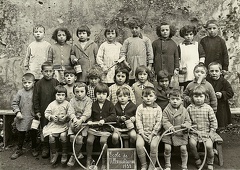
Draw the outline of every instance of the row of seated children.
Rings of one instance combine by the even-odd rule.
[[[51,63],[46,62],[42,67],[42,71],[44,78],[37,82],[34,89],[33,98],[33,105],[35,110],[33,111],[31,109],[26,112],[22,108],[26,109],[25,102],[21,101],[25,99],[20,96],[25,96],[27,91],[31,98],[31,92],[33,91],[34,77],[29,73],[23,76],[23,83],[24,89],[20,90],[14,100],[12,105],[16,114],[17,119],[17,127],[19,131],[24,133],[19,133],[19,142],[17,151],[12,155],[12,159],[16,158],[22,154],[22,146],[24,138],[25,133],[29,128],[30,123],[32,119],[33,112],[41,119],[41,125],[43,128],[43,133],[45,137],[45,143],[46,144],[42,146],[47,146],[46,143],[50,142],[50,147],[53,154],[51,161],[51,163],[55,163],[58,156],[55,143],[55,137],[58,136],[60,137],[62,144],[63,153],[62,158],[62,163],[65,163],[67,161],[66,148],[66,134],[67,129],[71,129],[71,130],[76,132],[75,128],[79,129],[82,122],[86,121],[91,114],[91,119],[94,121],[99,121],[99,125],[103,125],[106,121],[110,121],[119,120],[123,122],[127,119],[123,116],[121,111],[120,117],[114,117],[115,112],[114,105],[109,101],[108,103],[107,112],[105,112],[105,108],[103,107],[107,97],[110,93],[108,88],[106,85],[102,84],[99,85],[100,89],[97,91],[98,84],[94,89],[94,94],[97,99],[98,100],[94,102],[96,106],[92,105],[92,109],[91,112],[83,116],[79,119],[73,115],[77,112],[73,112],[73,114],[68,114],[71,119],[73,126],[71,125],[74,129],[68,127],[65,121],[68,120],[65,112],[65,116],[63,111],[70,110],[71,111],[72,105],[65,101],[65,97],[67,96],[67,89],[57,85],[57,81],[52,78],[53,74],[53,68]],[[149,108],[153,108],[157,107],[160,111],[161,114],[162,109],[158,105],[154,104],[158,97],[157,93],[153,87],[144,86],[139,89],[142,89],[142,103],[138,107],[136,114],[136,128],[138,133],[137,137],[133,131],[129,133],[132,142],[137,139],[137,150],[140,161],[142,165],[143,169],[146,168],[145,155],[143,152],[142,147],[138,147],[143,145],[145,141],[150,141],[154,138],[152,137],[157,135],[160,129],[159,124],[156,124],[155,128],[149,131],[149,125],[155,125],[155,124],[148,121],[154,121],[148,118],[144,124],[142,117],[143,111],[140,112],[140,124],[138,124],[139,120],[138,114],[138,110],[142,107],[143,110],[148,109],[143,105],[152,106]],[[197,86],[197,80],[202,79],[200,83],[202,88],[206,91],[198,93],[208,96],[212,96],[214,100],[212,93],[215,91],[211,88],[211,85],[206,81],[204,81],[204,77],[206,77],[206,69],[202,64],[195,66],[194,73],[196,80],[196,82],[191,82],[188,86],[192,88],[192,92]],[[101,146],[105,145],[107,137],[112,133],[98,133],[99,126],[96,133],[96,128],[89,129],[87,152],[87,165],[89,165],[91,161],[91,156],[92,146],[95,136],[103,135],[105,137],[101,137]],[[44,90],[54,94],[55,100],[46,106],[42,115],[36,108],[36,103],[43,103],[47,100],[46,96],[42,95],[36,95],[39,93],[47,94]],[[126,87],[124,88],[126,89],[119,93],[117,89],[116,95],[118,99],[120,94],[126,92],[128,101],[130,97],[130,89]],[[79,93],[82,93],[86,95],[88,87],[85,84],[82,88],[80,85]],[[74,165],[75,160],[72,155],[67,165],[71,166]],[[25,114],[32,115],[26,117],[27,123],[28,126],[23,129],[18,128],[25,124]],[[77,145],[80,146],[75,149],[80,150],[82,143],[82,136],[77,141]],[[214,68],[214,72],[221,69],[220,64],[213,64]],[[150,151],[151,158],[155,161],[154,158],[156,153],[156,149],[152,149],[152,152]],[[59,121],[65,125],[61,128],[53,126]],[[158,77],[158,85],[161,85],[162,81],[168,77]],[[33,155],[37,155],[37,153],[34,142],[36,140],[33,140]],[[75,98],[78,102],[77,97],[76,88],[74,85],[74,98],[72,98],[70,102]],[[55,112],[64,114],[59,117],[61,118],[51,115]],[[117,143],[118,139],[114,138],[118,135],[114,134],[113,137],[113,143]],[[147,77],[146,69],[140,72],[143,73],[143,77]],[[214,104],[211,106],[215,106],[216,102],[210,98],[210,104]],[[148,117],[155,118],[159,116],[158,114],[152,117],[152,114],[147,116]],[[161,117],[156,119],[157,122],[161,122],[162,115]],[[106,157],[103,157],[103,165],[105,165]],[[59,105],[58,101],[63,107],[55,107],[55,105]],[[212,168],[212,163],[213,162],[209,161],[209,167]],[[52,133],[54,128],[57,130],[56,134]],[[168,153],[165,155],[169,155],[169,148],[167,145],[165,149],[168,149]],[[150,111],[146,111],[147,114],[156,112]],[[103,126],[100,130],[108,130]],[[134,116],[128,118],[134,121]],[[83,113],[83,109],[80,109],[79,113]],[[216,126],[214,125],[213,131],[213,133],[216,129]],[[82,105],[75,105],[76,108]],[[71,135],[70,140],[72,141],[73,137]],[[200,161],[199,158],[197,161],[198,165]],[[101,95],[97,95],[97,92],[101,93]],[[31,101],[26,103],[31,105]],[[105,115],[108,111],[110,115]],[[105,119],[104,117],[109,117],[109,119]],[[144,85],[139,81],[140,85]],[[207,130],[207,134],[211,131]],[[156,145],[156,141],[152,143]],[[56,93],[56,88],[59,92]],[[59,133],[59,130],[64,131]],[[116,80],[117,78],[118,72],[116,75]],[[61,112],[58,111],[62,108]],[[49,124],[46,120],[50,121]],[[69,132],[69,134],[73,133],[74,132]],[[165,166],[168,167],[169,163]],[[189,99],[186,96],[185,99]],[[197,155],[195,158],[198,159]],[[126,76],[128,75],[126,71]],[[34,139],[35,132],[33,136]],[[150,169],[152,168],[150,164]],[[120,102],[120,99],[117,100]],[[120,72],[121,74],[124,72]],[[29,96],[27,99],[29,100]],[[30,107],[26,107],[29,109]],[[218,76],[214,75],[216,77]]]

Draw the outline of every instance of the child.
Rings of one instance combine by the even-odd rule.
[[[60,138],[62,148],[62,152],[61,163],[64,164],[67,162],[67,140],[68,120],[68,112],[72,113],[73,109],[68,101],[65,100],[65,99],[67,95],[67,90],[63,86],[59,85],[55,87],[56,92],[55,95],[56,99],[48,105],[47,109],[45,111],[45,116],[48,121],[49,121],[47,125],[43,128],[43,135],[44,137],[49,136],[49,141],[51,153],[52,154],[50,162],[51,164],[55,164],[57,160],[58,156],[58,152],[56,142],[56,138]]]
[[[136,101],[136,105],[139,106],[142,102],[142,92],[144,88],[149,87],[154,87],[154,85],[150,82],[149,81],[150,74],[151,74],[149,69],[146,66],[142,65],[138,67],[137,68],[135,72],[135,76],[137,81],[132,85],[132,88],[135,95]]]
[[[107,97],[109,94],[109,89],[107,85],[102,83],[99,83],[95,88],[94,93],[97,99],[97,101],[93,102],[92,107],[92,112],[90,120],[88,123],[91,127],[93,121],[94,122],[98,122],[98,126],[93,127],[95,126],[89,128],[87,142],[86,150],[87,152],[87,169],[91,164],[92,160],[92,156],[93,144],[96,137],[100,137],[100,144],[102,148],[106,144],[107,146],[107,140],[110,135],[112,130],[111,129],[108,125],[104,125],[104,123],[116,121],[116,114],[114,105],[108,100],[107,101]],[[106,161],[107,147],[106,147],[103,153],[102,158],[102,167],[101,169],[105,170],[106,168]]]
[[[47,61],[48,56],[48,52],[51,45],[49,42],[43,40],[43,39],[45,35],[45,28],[41,25],[36,25],[33,29],[33,35],[35,39],[32,43],[31,42],[27,48],[27,52],[25,57],[24,66],[27,72],[28,70],[30,71],[34,74],[35,78],[36,81],[42,78],[41,69],[41,65],[46,61]]]
[[[116,128],[117,131],[114,131],[113,135],[112,136],[112,141],[114,145],[117,145],[119,142],[119,135],[121,135],[121,132],[127,132],[128,135],[130,139],[130,146],[134,146],[134,144],[136,140],[136,132],[134,128],[135,117],[136,111],[136,106],[130,99],[130,90],[126,87],[121,87],[117,90],[116,94],[118,99],[118,101],[115,106],[116,112],[117,123]]]
[[[228,69],[229,62],[229,58],[225,41],[220,37],[218,35],[219,30],[218,23],[216,20],[208,20],[206,24],[206,28],[209,35],[201,39],[200,44],[202,45],[206,55],[205,64],[206,68],[212,62],[217,62],[221,64],[223,68],[223,73],[224,73],[229,70]]]
[[[37,134],[37,130],[33,129],[31,129],[30,130],[32,121],[34,118],[33,105],[32,101],[33,93],[33,88],[35,79],[33,74],[29,73],[27,73],[22,76],[23,89],[19,90],[16,95],[15,95],[11,105],[14,113],[16,114],[16,127],[18,131],[18,145],[17,149],[13,155],[12,154],[11,159],[15,159],[22,155],[23,153],[22,149],[24,141],[26,134],[27,131],[29,131],[32,142],[32,154],[34,157],[38,156],[38,151],[36,150],[37,144],[36,140]]]
[[[180,86],[183,86],[184,90],[186,87],[194,78],[193,70],[196,65],[201,62],[202,63],[204,63],[205,59],[205,53],[203,49],[202,45],[197,42],[193,40],[195,35],[197,34],[197,30],[195,26],[186,25],[180,29],[180,35],[183,39],[184,37],[184,41],[178,45],[179,56],[180,60],[180,71],[181,81]]]
[[[74,112],[69,114],[70,120],[70,127],[68,131],[68,135],[70,136],[70,141],[72,144],[74,139],[76,135],[76,134],[80,129],[82,127],[81,124],[85,122],[90,118],[91,114],[92,101],[87,95],[87,85],[84,83],[80,83],[78,82],[74,85],[73,90],[75,96],[71,99],[70,103],[74,110]],[[83,137],[87,137],[87,133],[81,132],[76,139],[75,150],[76,155],[78,155],[78,158],[83,158],[83,156],[81,152],[81,150],[83,142]],[[67,165],[71,167],[74,166],[76,160],[75,159],[74,155],[72,154],[67,164]]]
[[[120,50],[122,46],[119,42],[116,42],[116,37],[118,36],[118,32],[116,28],[107,28],[104,33],[104,34],[107,39],[107,41],[106,41],[100,45],[97,55],[96,61],[102,68],[105,73],[106,71],[106,76],[103,82],[108,84],[108,86],[112,85],[114,83],[115,67],[114,65],[116,65],[119,58]]]
[[[67,89],[67,95],[66,100],[69,101],[73,98],[74,94],[73,93],[73,89],[76,79],[77,79],[75,70],[71,69],[68,69],[64,70],[64,76],[66,84],[66,85],[63,86]]]
[[[89,28],[85,25],[82,25],[77,29],[76,34],[79,39],[79,40],[72,48],[71,57],[71,61],[73,65],[81,65],[82,72],[77,74],[77,81],[87,82],[86,81],[87,72],[96,62],[96,58],[98,50],[98,45],[93,41],[89,39],[91,33]]]
[[[198,86],[199,84],[203,86],[206,90],[207,96],[205,99],[206,100],[205,102],[211,106],[216,113],[217,109],[217,99],[213,88],[211,84],[207,81],[206,82],[207,68],[201,63],[200,63],[194,67],[194,77],[195,77],[193,81],[189,83],[183,93],[184,98],[185,106],[187,106],[192,102],[190,97],[192,92],[193,92],[194,87]]]
[[[35,85],[33,95],[33,104],[34,112],[36,115],[40,120],[40,129],[42,129],[48,122],[48,121],[45,117],[44,113],[48,105],[54,100],[55,100],[55,87],[59,84],[58,80],[54,79],[53,76],[53,66],[51,62],[46,61],[46,62],[43,63],[41,68],[42,70],[43,78],[38,81]],[[43,140],[42,138],[42,157],[44,158],[48,158],[49,156],[49,146],[48,139],[46,138]]]
[[[170,161],[171,157],[171,149],[172,145],[175,146],[180,146],[181,155],[182,163],[182,170],[187,170],[188,153],[187,150],[188,138],[188,134],[183,132],[183,131],[174,133],[175,131],[181,129],[181,128],[172,128],[175,126],[181,125],[182,128],[188,127],[190,127],[191,123],[188,112],[187,111],[184,107],[182,103],[183,103],[183,97],[181,91],[178,89],[174,89],[170,91],[169,96],[169,103],[167,106],[163,111],[162,123],[165,130],[169,130],[170,129],[173,133],[172,135],[165,136],[162,138],[162,142],[164,142],[165,147],[164,145],[165,170],[169,170],[171,169],[171,165]]]
[[[195,130],[197,130],[200,136],[201,135],[203,139],[203,141],[201,139],[197,134],[193,133],[190,137],[189,141],[190,149],[193,154],[197,168],[201,167],[202,162],[197,151],[197,143],[199,142],[205,142],[205,143],[207,150],[207,158],[208,170],[213,170],[213,164],[214,158],[213,145],[217,127],[217,120],[214,113],[213,109],[207,104],[204,102],[206,97],[208,96],[207,91],[202,85],[199,85],[195,87],[194,88],[191,96],[193,103],[187,107],[187,110],[190,116],[191,122],[192,120],[192,125],[197,125]]]
[[[208,67],[209,71],[209,76],[207,79],[212,85],[215,91],[215,92],[217,99],[217,104],[218,102],[216,116],[217,117],[218,125],[219,128],[223,128],[232,123],[231,116],[230,108],[229,106],[228,99],[232,98],[234,94],[233,90],[229,82],[221,75],[222,73],[222,65],[216,62],[211,62]]]
[[[130,28],[132,33],[132,37],[127,38],[124,42],[120,53],[120,58],[123,57],[125,58],[125,64],[130,66],[131,70],[129,78],[129,85],[131,86],[135,81],[135,71],[138,66],[143,65],[148,66],[150,71],[152,66],[153,60],[153,52],[151,44],[151,40],[147,37],[142,35],[141,30],[143,29],[144,23],[138,18],[134,18],[129,22],[129,26]]]
[[[127,84],[129,79],[129,74],[128,70],[127,70],[124,68],[118,68],[115,72],[114,80],[115,84],[111,85],[109,88],[109,97],[108,97],[111,102],[115,105],[118,101],[117,95],[116,94],[117,90],[121,87],[125,87],[129,89],[130,93],[130,99],[135,105],[136,101],[135,96],[131,87]]]
[[[67,66],[67,68],[71,67],[70,57],[71,47],[70,45],[65,42],[69,41],[72,37],[70,33],[67,28],[57,28],[53,33],[51,38],[57,42],[51,46],[50,51],[49,49],[48,61],[52,62],[54,67],[56,78],[58,80],[61,82],[64,82],[64,70]]]
[[[137,154],[141,164],[141,170],[147,170],[147,166],[146,155],[143,148],[145,144],[145,142],[150,145],[150,157],[154,165],[150,164],[148,170],[153,170],[156,162],[156,154],[158,146],[159,137],[158,134],[160,130],[161,126],[162,112],[161,108],[155,103],[156,97],[155,91],[153,87],[146,87],[143,91],[142,93],[143,103],[137,107],[136,116],[136,123],[137,137],[136,144]]]
[[[154,69],[155,73],[157,73],[161,70],[167,70],[170,75],[172,75],[175,73],[177,73],[177,69],[179,68],[179,55],[177,45],[171,38],[175,35],[176,31],[174,27],[169,25],[168,23],[161,23],[156,29],[156,34],[158,35],[159,39],[155,40],[152,44],[154,57]]]

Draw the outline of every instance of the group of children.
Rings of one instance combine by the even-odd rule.
[[[58,43],[51,45],[42,40],[45,32],[44,27],[40,26],[35,27],[33,34],[36,41],[29,45],[25,62],[27,73],[22,77],[23,89],[19,90],[12,103],[12,107],[16,116],[16,127],[19,132],[18,139],[18,148],[11,158],[15,159],[23,153],[22,148],[26,132],[30,131],[32,142],[32,153],[34,157],[38,155],[36,139],[38,130],[30,129],[32,119],[40,119],[42,158],[49,157],[49,147],[51,152],[50,164],[56,164],[59,149],[57,143],[57,138],[61,144],[62,154],[61,163],[70,166],[74,166],[76,160],[73,154],[68,160],[68,149],[67,144],[68,140],[72,143],[76,137],[75,152],[79,159],[83,158],[81,151],[85,138],[87,156],[86,167],[91,166],[93,146],[96,137],[100,137],[100,144],[102,148],[107,148],[110,135],[114,146],[119,147],[119,140],[121,133],[128,133],[130,140],[130,147],[136,147],[138,157],[140,161],[142,170],[152,170],[156,161],[156,155],[158,150],[159,136],[163,130],[171,130],[174,134],[163,137],[164,146],[165,170],[171,170],[171,146],[180,146],[182,162],[182,169],[187,169],[188,154],[186,145],[189,144],[198,168],[202,163],[197,151],[197,142],[206,142],[208,158],[207,162],[209,170],[213,169],[213,146],[215,133],[218,127],[224,127],[231,123],[231,116],[228,101],[233,95],[232,88],[222,75],[228,68],[228,57],[225,42],[217,35],[218,25],[215,20],[208,21],[206,25],[209,35],[197,43],[193,39],[197,32],[195,26],[185,26],[180,30],[180,34],[185,40],[177,46],[171,38],[175,33],[174,28],[167,23],[163,23],[155,29],[159,38],[151,44],[150,39],[142,35],[141,30],[143,26],[139,19],[135,19],[129,25],[133,35],[125,40],[123,45],[115,41],[118,34],[117,30],[113,28],[106,29],[104,34],[107,40],[98,48],[97,44],[89,39],[91,32],[87,26],[82,26],[77,29],[76,34],[79,39],[72,47],[66,43],[72,36],[66,28],[60,28],[55,30],[52,37]],[[201,136],[194,134],[188,135],[183,132],[175,132],[179,125],[183,128],[190,128],[193,124]],[[182,78],[180,84],[184,89],[183,93],[178,86],[171,86],[171,77],[176,75]],[[150,147],[150,157],[153,163],[148,166],[144,149],[147,143]],[[102,169],[106,169],[106,149],[104,149],[102,160]],[[152,82],[153,69],[155,73],[156,81]],[[109,126],[107,122],[115,122],[113,128]],[[72,69],[80,65],[81,71]],[[75,134],[82,130],[78,136]]]

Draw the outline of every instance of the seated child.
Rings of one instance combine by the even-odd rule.
[[[98,122],[98,125],[96,126],[89,127],[87,142],[86,150],[87,152],[87,169],[91,164],[92,160],[92,156],[93,144],[96,137],[100,137],[100,144],[103,149],[103,145],[107,145],[107,142],[108,137],[110,136],[112,131],[110,127],[107,125],[103,125],[105,124],[103,123],[116,121],[116,113],[114,105],[110,102],[107,98],[109,94],[109,89],[107,85],[102,83],[99,83],[95,88],[94,93],[97,99],[97,101],[93,102],[92,107],[92,112],[90,120],[88,123],[91,126],[94,122]],[[107,146],[106,147],[102,156],[102,168],[100,169],[106,169],[107,151]]]
[[[158,146],[159,137],[158,134],[161,128],[162,112],[161,108],[155,103],[156,99],[156,95],[155,90],[153,87],[146,87],[143,91],[142,93],[143,103],[141,104],[137,107],[136,116],[136,129],[138,134],[137,135],[136,146],[137,154],[141,164],[141,170],[147,170],[147,167],[146,154],[143,148],[145,144],[145,142],[150,145],[150,157],[154,165],[150,164],[148,169],[153,170],[156,162],[156,154]]]
[[[207,94],[207,90],[201,85],[194,87],[191,97],[193,103],[188,106],[187,110],[190,116],[191,122],[192,120],[192,125],[197,125],[195,129],[196,130],[197,130],[202,137],[203,141],[202,140],[197,134],[193,133],[190,137],[189,141],[190,149],[194,157],[197,168],[201,167],[202,162],[199,156],[197,149],[197,144],[200,142],[205,142],[207,150],[207,160],[208,170],[213,170],[213,164],[214,158],[213,145],[217,127],[217,120],[213,110],[211,106],[210,106],[204,102],[206,97],[208,96]]]
[[[15,159],[22,155],[23,153],[22,149],[24,141],[26,134],[27,130],[28,132],[29,130],[32,143],[32,154],[34,157],[38,156],[38,151],[36,150],[37,144],[36,140],[37,134],[37,130],[33,129],[30,129],[31,127],[32,120],[34,119],[33,104],[32,100],[33,96],[33,88],[35,79],[33,74],[29,73],[25,73],[22,78],[23,89],[19,90],[15,96],[14,97],[11,106],[13,110],[13,111],[16,115],[15,121],[16,123],[16,127],[18,131],[18,144],[17,149],[11,157],[11,159]]]
[[[136,132],[134,128],[135,117],[136,111],[136,106],[130,99],[130,90],[126,87],[121,87],[117,90],[116,94],[118,99],[118,101],[115,106],[117,118],[116,131],[115,130],[112,136],[112,141],[114,145],[117,145],[119,142],[119,135],[121,135],[121,132],[127,132],[127,133],[130,138],[130,144],[133,146],[136,140]]]
[[[164,146],[165,150],[164,149],[165,166],[165,170],[169,170],[171,169],[171,165],[170,161],[171,157],[171,150],[172,146],[178,146],[180,147],[182,163],[182,170],[187,170],[188,153],[187,150],[188,138],[188,134],[182,131],[175,133],[174,133],[176,129],[177,130],[182,129],[180,128],[174,128],[174,126],[182,125],[180,126],[183,128],[190,127],[191,123],[188,112],[187,111],[184,107],[182,103],[183,103],[183,97],[181,91],[178,89],[174,89],[170,91],[169,96],[169,103],[165,109],[163,111],[162,123],[165,130],[169,130],[170,129],[173,134],[165,136],[162,138],[162,142],[164,142]]]
[[[70,100],[70,103],[74,110],[74,112],[70,113],[69,118],[70,116],[70,127],[68,130],[68,134],[70,137],[70,141],[72,144],[75,137],[77,132],[82,128],[81,124],[89,119],[91,115],[92,100],[86,95],[87,93],[87,86],[85,83],[81,83],[77,82],[73,87],[73,91],[75,96]],[[83,138],[87,136],[87,132],[82,131],[82,133],[80,133],[76,139],[75,150],[75,152],[79,159],[84,157],[82,156],[81,150],[83,142]],[[76,161],[74,155],[72,154],[67,164],[67,165],[71,167],[74,166],[74,165]]]
[[[66,100],[69,101],[74,97],[73,90],[73,88],[77,78],[76,75],[76,73],[74,69],[68,69],[64,71],[64,78],[66,83],[67,84],[63,86],[67,89],[67,95]]]
[[[68,112],[72,113],[73,109],[68,101],[65,100],[67,95],[67,90],[63,86],[59,85],[55,87],[56,93],[55,95],[56,99],[48,105],[47,110],[46,108],[45,115],[46,119],[48,119],[48,123],[43,129],[43,135],[44,137],[49,136],[49,140],[50,150],[52,154],[52,156],[50,162],[51,164],[55,164],[57,160],[58,156],[58,152],[56,142],[56,138],[60,138],[61,142],[62,150],[62,154],[61,163],[64,164],[67,162],[67,141],[68,121]]]

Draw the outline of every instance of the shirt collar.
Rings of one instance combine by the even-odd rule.
[[[156,108],[158,107],[157,103],[154,102],[151,106],[149,106],[144,103],[143,104],[143,108],[149,107]]]
[[[140,36],[131,36],[134,37],[138,37],[142,39],[143,39],[143,36],[141,32],[139,35]]]

